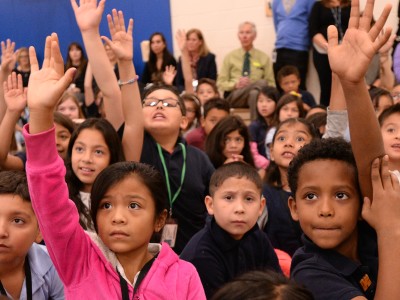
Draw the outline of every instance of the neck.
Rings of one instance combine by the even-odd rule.
[[[242,47],[245,52],[246,52],[250,51],[253,47],[253,45],[248,45],[250,46],[244,46]]]
[[[30,67],[29,65],[27,66],[19,65],[17,68],[19,71],[26,72],[30,71]]]
[[[25,273],[24,266],[25,258],[21,258],[23,259],[10,263],[0,264],[0,279],[3,285],[3,286],[12,297],[14,299],[19,299],[22,287],[25,277]]]
[[[394,170],[398,170],[400,173],[400,161],[394,161],[389,159],[389,170],[394,171]]]
[[[158,60],[162,60],[163,58],[163,52],[159,52],[161,53],[156,54],[156,56]]]
[[[289,184],[288,183],[287,172],[287,168],[281,167],[279,165],[280,178],[281,176],[282,189],[286,191],[290,192]]]
[[[172,153],[174,150],[176,142],[179,136],[179,133],[171,137],[171,135],[164,135],[161,133],[157,133],[159,134],[151,134],[154,139],[162,148],[170,153]]]
[[[148,245],[146,244],[141,247],[137,249],[132,252],[121,254],[116,254],[118,260],[122,266],[124,270],[126,277],[132,284],[136,275],[143,267],[147,262],[154,257],[149,253],[147,249]]]

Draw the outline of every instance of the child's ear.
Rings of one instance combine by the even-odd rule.
[[[186,128],[188,124],[188,120],[186,116],[182,116],[181,120],[180,127],[182,130]]]
[[[165,208],[157,217],[154,228],[155,233],[156,232],[158,232],[164,227],[168,213],[168,212]]]
[[[291,195],[288,199],[288,204],[292,218],[295,221],[299,221],[298,215],[296,202],[294,198]]]
[[[259,216],[261,216],[263,212],[266,205],[266,199],[262,194],[260,204]]]
[[[42,242],[43,238],[41,234],[41,232],[38,226],[37,230],[37,234],[35,240],[36,243],[38,243]]]
[[[269,145],[270,153],[271,161],[274,161],[274,156],[273,145],[271,144]]]
[[[213,198],[210,196],[208,194],[205,198],[205,203],[208,213],[208,214],[212,215],[214,214],[213,211]]]

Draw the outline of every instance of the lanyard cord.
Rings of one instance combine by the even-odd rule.
[[[181,174],[180,186],[173,196],[172,195],[169,177],[169,175],[166,164],[165,159],[163,155],[161,146],[157,143],[157,147],[160,159],[162,164],[166,179],[166,183],[168,194],[169,201],[170,205],[170,211],[169,213],[171,217],[172,213],[172,206],[174,202],[175,202],[181,191],[183,183],[185,178],[186,168],[186,148],[184,144],[182,143],[178,143],[181,147],[183,156],[183,164]]]
[[[25,282],[27,299],[30,300],[32,300],[32,284],[31,271],[29,261],[29,259],[27,255],[25,258],[24,268],[25,274]],[[3,295],[7,295],[7,293],[2,284],[0,280],[0,294]]]

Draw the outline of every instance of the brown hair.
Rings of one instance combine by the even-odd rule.
[[[202,33],[199,29],[193,28],[194,29],[190,29],[186,34],[186,36],[187,40],[192,33],[196,34],[197,37],[202,43],[200,47],[198,52],[200,57],[205,56],[210,52],[207,46]]]

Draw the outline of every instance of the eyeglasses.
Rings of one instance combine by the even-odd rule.
[[[142,103],[143,106],[148,107],[153,107],[157,106],[159,102],[162,102],[162,106],[165,107],[177,107],[179,103],[179,101],[175,99],[171,98],[159,99],[151,97],[149,98],[145,98]]]

